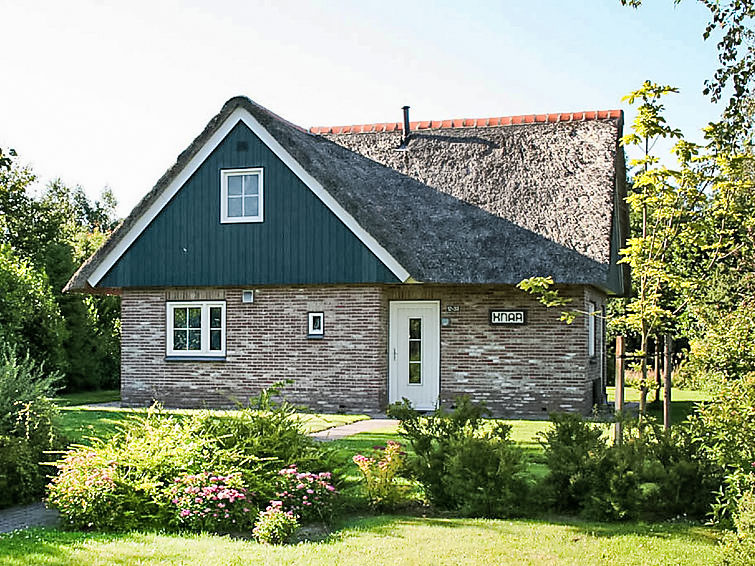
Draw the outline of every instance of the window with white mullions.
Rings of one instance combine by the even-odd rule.
[[[223,357],[225,353],[225,301],[203,302],[194,301],[190,302],[167,302],[167,337],[166,352],[168,356],[192,356]]]
[[[409,363],[408,380],[409,384],[422,384],[422,318],[408,318],[409,330],[408,337],[409,345],[409,350],[408,365]]]
[[[221,170],[221,223],[250,222],[263,222],[263,171],[261,167],[251,169]]]

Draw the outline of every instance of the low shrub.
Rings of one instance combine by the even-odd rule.
[[[167,414],[154,406],[145,416],[131,418],[115,436],[106,442],[95,440],[91,447],[72,447],[58,465],[58,473],[48,487],[48,502],[61,511],[66,525],[72,528],[99,530],[123,530],[173,527],[194,530],[235,531],[250,527],[253,516],[281,491],[280,463],[289,458],[295,463],[327,460],[302,430],[298,422],[284,422],[292,417],[286,408],[279,410],[274,407],[264,412],[246,408],[234,414],[202,412],[192,415]],[[328,516],[330,507],[330,477],[326,469],[320,474],[303,474],[294,487],[305,483],[304,490],[292,489],[288,497],[305,518]],[[270,433],[270,439],[253,437]],[[104,483],[99,482],[104,476],[110,479]]]
[[[502,423],[489,423],[483,418],[487,411],[484,405],[472,403],[467,396],[456,400],[456,407],[451,413],[441,409],[424,418],[405,400],[389,407],[389,415],[400,420],[400,431],[410,442],[415,454],[407,463],[409,469],[422,486],[428,498],[438,508],[456,510],[471,516],[504,517],[520,514],[527,499],[529,488],[524,472],[523,452],[510,439],[511,427]]]
[[[665,431],[651,420],[624,419],[624,441],[618,445],[610,445],[607,438],[597,426],[578,415],[551,415],[553,427],[541,437],[549,472],[544,481],[544,488],[554,509],[579,512],[592,518],[613,520],[632,519],[666,519],[679,516],[702,519],[710,510],[713,492],[720,478],[715,467],[701,452],[699,442],[691,435],[688,427],[677,425],[672,431]]]
[[[394,510],[406,501],[408,487],[399,483],[399,475],[404,465],[402,447],[398,442],[388,441],[383,451],[382,456],[377,459],[359,454],[354,456],[353,459],[365,479],[368,499],[371,506],[379,510]]]
[[[173,524],[192,531],[227,532],[236,532],[250,529],[254,521],[254,514],[240,473],[233,473],[226,476],[204,472],[196,474],[181,474],[166,491],[173,509]]]
[[[258,542],[268,544],[284,544],[290,541],[296,533],[299,527],[298,520],[293,512],[283,510],[281,501],[272,501],[265,511],[261,511],[253,529],[253,535]]]
[[[333,498],[336,492],[335,488],[331,483],[331,472],[314,473],[306,472],[299,472],[295,466],[290,466],[279,471],[279,490],[276,494],[277,500],[281,500],[283,509],[294,513],[302,523],[316,520],[327,521],[331,519]]]

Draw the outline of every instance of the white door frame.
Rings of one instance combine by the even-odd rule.
[[[399,309],[404,310],[413,307],[422,308],[425,312],[419,311],[420,316],[429,316],[430,324],[423,324],[423,344],[429,345],[430,349],[423,352],[423,385],[424,389],[420,390],[418,386],[411,385],[410,387],[418,387],[418,403],[415,399],[410,399],[414,408],[420,410],[433,410],[437,408],[440,392],[440,300],[417,300],[415,301],[389,301],[388,357],[388,393],[389,403],[399,402],[403,396],[410,397],[398,387],[400,374],[399,361],[402,357],[399,342],[399,333],[397,325]],[[432,313],[428,313],[428,307],[432,307]],[[408,358],[408,342],[405,347]]]

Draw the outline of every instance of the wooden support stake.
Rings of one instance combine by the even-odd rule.
[[[670,429],[671,423],[671,390],[672,386],[671,381],[671,358],[672,340],[670,335],[666,335],[664,339],[664,362],[663,371],[664,393],[663,411],[664,427],[666,430]]]
[[[615,398],[615,409],[616,413],[622,413],[624,406],[624,365],[625,345],[623,336],[616,336],[616,355]],[[622,423],[618,420],[615,424],[615,444],[621,444],[623,437]]]
[[[655,390],[654,403],[660,403],[660,394],[662,385],[661,376],[661,371],[660,367],[661,363],[661,344],[658,336],[656,336],[654,340],[654,374]]]

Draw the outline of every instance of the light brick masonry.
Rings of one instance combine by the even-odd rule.
[[[294,380],[282,391],[288,400],[318,411],[340,411],[379,412],[386,407],[388,379],[387,346],[389,300],[440,300],[442,318],[448,318],[447,326],[441,326],[441,400],[449,405],[457,395],[466,394],[487,404],[496,415],[545,417],[551,411],[589,412],[594,404],[593,383],[604,371],[601,323],[596,324],[598,351],[594,359],[587,357],[588,319],[580,316],[571,326],[559,321],[559,310],[545,308],[529,296],[509,286],[483,286],[399,285],[377,286],[336,286],[256,287],[253,304],[241,303],[242,288],[181,290],[163,289],[124,289],[122,297],[122,402],[128,406],[144,406],[156,399],[171,407],[226,407],[248,399],[279,380]],[[166,361],[166,300],[215,300],[226,299],[227,351],[225,361]],[[512,327],[491,326],[488,311],[495,308],[527,309],[527,325]],[[563,289],[563,294],[574,298],[573,307],[584,311],[589,300],[601,308],[605,296],[589,288],[575,287]],[[324,312],[324,338],[307,338],[307,312]]]

